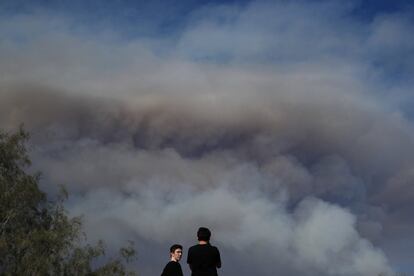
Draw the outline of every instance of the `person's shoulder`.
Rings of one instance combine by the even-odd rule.
[[[181,267],[180,263],[179,262],[171,261],[168,263],[167,263],[166,267],[171,268]]]
[[[214,250],[219,251],[217,247],[212,245],[211,244],[211,248]]]
[[[181,272],[182,274],[181,265],[177,262],[173,261],[169,261],[166,265],[161,276],[166,275],[172,275],[170,274],[176,275],[176,274]]]
[[[170,267],[175,265],[173,264],[176,262],[170,261],[166,264],[166,267]]]
[[[197,244],[195,245],[194,245],[190,247],[189,246],[189,250],[193,250],[199,247],[199,245]]]
[[[171,263],[172,263],[176,266],[181,266],[179,262],[177,261],[171,261]]]
[[[175,266],[180,265],[178,262],[174,261],[169,261],[167,264],[167,266]]]

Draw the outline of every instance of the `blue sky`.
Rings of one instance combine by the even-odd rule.
[[[33,157],[35,168],[44,171],[44,188],[52,192],[54,183],[65,183],[73,197],[67,204],[71,214],[85,214],[86,232],[110,241],[110,249],[122,245],[122,237],[128,237],[147,247],[137,268],[145,274],[153,275],[164,261],[162,251],[172,240],[181,241],[188,247],[192,229],[206,221],[213,227],[217,242],[231,265],[222,267],[224,275],[250,275],[249,267],[237,268],[236,264],[251,262],[264,275],[273,275],[272,265],[276,262],[282,275],[308,274],[313,276],[346,274],[366,276],[392,269],[413,273],[414,223],[411,213],[414,200],[414,124],[414,37],[414,7],[411,1],[69,1],[5,1],[0,2],[0,90],[0,127],[8,129],[21,122],[34,134]],[[251,245],[255,256],[247,256]]]
[[[80,20],[80,24],[97,24],[103,28],[108,27],[116,28],[120,32],[126,35],[148,35],[156,33],[160,33],[165,34],[180,28],[186,23],[187,17],[191,12],[204,6],[215,5],[231,5],[242,6],[247,5],[250,1],[245,0],[233,1],[235,0],[223,1],[191,0],[175,1],[171,0],[167,1],[134,1],[128,0],[106,1],[98,1],[94,0],[88,1],[52,1],[40,0],[28,1],[22,0],[12,1],[6,0],[1,2],[1,9],[3,14],[25,13],[29,13],[35,10],[46,10],[54,13],[73,16]],[[372,0],[355,0],[351,1],[347,1],[346,5],[351,7],[349,11],[350,15],[362,20],[372,20],[375,16],[383,14],[399,12],[412,12],[413,8],[412,1],[406,0],[399,0],[395,1],[383,0],[376,1]],[[312,0],[307,3],[330,2],[335,2],[340,3],[340,1],[328,1]],[[130,27],[129,24],[134,24],[134,27]],[[287,1],[276,1],[282,3]],[[142,23],[145,27],[140,26]]]

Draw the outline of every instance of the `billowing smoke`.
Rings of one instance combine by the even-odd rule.
[[[410,217],[414,196],[414,132],[412,124],[399,108],[400,100],[407,97],[407,81],[400,80],[398,89],[370,64],[374,56],[384,61],[384,70],[393,66],[388,50],[387,29],[393,27],[403,33],[413,28],[400,17],[381,17],[366,25],[345,18],[346,8],[336,4],[318,4],[316,11],[305,4],[271,4],[258,2],[243,6],[209,6],[197,11],[178,37],[137,39],[125,42],[107,32],[88,36],[72,27],[73,22],[43,13],[8,17],[0,29],[7,37],[0,41],[0,127],[13,130],[22,122],[32,135],[30,150],[35,169],[43,171],[42,187],[53,194],[61,183],[66,186],[70,194],[67,206],[73,216],[83,214],[86,230],[91,239],[104,238],[112,250],[129,240],[135,241],[138,252],[137,270],[143,275],[158,275],[166,261],[169,245],[178,242],[187,248],[195,242],[195,231],[200,226],[208,226],[213,232],[212,242],[222,251],[222,275],[359,275],[364,276],[393,275],[392,260],[409,258],[396,244],[403,240],[410,244],[409,234],[414,228]],[[333,26],[328,24],[330,16],[313,16],[327,11],[344,17]],[[389,99],[384,84],[396,94],[394,102],[388,103],[376,98]],[[413,68],[409,60],[395,60],[407,72]],[[377,46],[373,54],[366,43]],[[161,56],[158,51],[163,47],[166,54]],[[338,38],[338,29],[345,34]]]

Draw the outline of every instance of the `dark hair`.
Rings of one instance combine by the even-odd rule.
[[[200,227],[197,232],[197,236],[199,241],[204,241],[208,242],[210,240],[211,234],[210,230],[208,228],[204,227]]]
[[[171,246],[170,249],[170,253],[174,253],[176,251],[174,250],[181,249],[182,251],[183,247],[182,246],[178,244],[175,244]]]

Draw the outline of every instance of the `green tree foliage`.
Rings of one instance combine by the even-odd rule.
[[[98,265],[100,256],[105,255],[103,241],[93,246],[85,243],[85,236],[81,228],[82,224],[79,217],[69,218],[63,206],[63,202],[67,195],[64,191],[62,197],[55,201],[48,200],[46,194],[38,188],[39,175],[26,173],[25,169],[31,164],[26,151],[25,143],[29,135],[22,128],[15,133],[9,134],[0,130],[0,275],[135,275],[125,268],[125,263],[136,255],[132,245],[121,249],[119,258],[108,260],[104,264]]]

